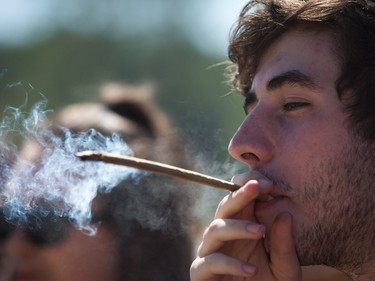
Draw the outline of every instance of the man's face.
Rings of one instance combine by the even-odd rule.
[[[0,252],[1,256],[0,265],[0,281],[16,281],[20,280],[41,281],[64,281],[68,280],[72,281],[111,280],[117,280],[118,272],[117,250],[118,245],[114,236],[113,231],[105,226],[101,226],[94,236],[90,236],[73,227],[69,227],[65,238],[55,245],[38,245],[32,242],[22,230],[17,229],[8,236],[5,241],[0,241]]]
[[[276,216],[283,212],[289,212],[293,217],[293,230],[297,251],[302,264],[327,264],[333,266],[348,265],[352,259],[361,259],[364,254],[353,241],[364,240],[373,238],[372,227],[363,227],[368,220],[374,216],[374,206],[369,197],[371,186],[370,179],[374,174],[372,150],[349,130],[347,116],[343,105],[337,97],[335,83],[340,73],[339,62],[334,53],[334,45],[329,33],[317,32],[296,29],[286,33],[269,48],[262,57],[254,78],[251,90],[245,97],[245,107],[247,116],[231,141],[229,151],[232,156],[268,177],[274,184],[269,201],[255,203],[255,212],[259,222],[265,224],[269,231]]]

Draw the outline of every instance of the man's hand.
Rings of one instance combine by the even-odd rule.
[[[190,273],[192,281],[233,281],[237,280],[296,281],[302,279],[300,266],[294,248],[292,236],[292,216],[287,213],[280,214],[276,219],[272,227],[270,236],[269,255],[264,248],[263,238],[267,229],[257,221],[254,211],[255,200],[259,195],[268,191],[271,185],[269,181],[260,175],[248,173],[237,177],[233,180],[238,182],[250,177],[258,180],[250,180],[239,190],[230,194],[223,199],[219,205],[214,219],[204,233],[202,242],[198,249],[197,257],[192,264]]]

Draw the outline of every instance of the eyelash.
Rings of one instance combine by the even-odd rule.
[[[256,101],[255,95],[247,95],[245,99],[243,104],[243,108],[245,112],[245,114],[248,114],[249,110],[249,108],[254,106],[257,100]]]
[[[305,102],[288,102],[284,104],[282,108],[284,112],[291,112],[296,111],[304,107],[306,107],[310,105],[309,103]],[[256,102],[256,100],[254,97],[254,95],[251,95],[246,97],[242,108],[244,109],[246,116],[250,110],[248,109],[254,106]]]
[[[283,109],[285,112],[289,112],[297,110],[301,108],[301,107],[305,107],[309,105],[309,103],[303,102],[289,102],[291,103],[287,103],[283,105]]]

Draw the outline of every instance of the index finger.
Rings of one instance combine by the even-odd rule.
[[[255,200],[259,194],[259,182],[256,180],[250,180],[243,186],[238,190],[229,194],[220,202],[215,214],[215,219],[222,218],[220,219],[226,218],[230,218],[236,215],[240,212],[245,210],[250,219],[255,217],[253,213],[254,205]]]

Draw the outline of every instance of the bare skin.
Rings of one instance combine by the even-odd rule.
[[[265,234],[265,226],[257,222],[254,211],[254,205],[259,194],[268,192],[272,183],[260,175],[252,177],[262,177],[260,181],[254,180],[250,180],[239,190],[229,195],[223,199],[215,215],[215,219],[207,229],[204,235],[203,241],[198,250],[198,257],[194,262],[192,266],[191,276],[192,280],[203,280],[207,281],[216,280],[224,281],[235,280],[243,280],[243,277],[254,277],[250,280],[266,280],[264,276],[274,275],[274,271],[281,279],[266,279],[269,280],[300,280],[302,272],[300,271],[297,257],[294,249],[291,226],[292,222],[290,215],[286,213],[281,215],[275,223],[273,233],[270,235],[275,235],[273,257],[274,263],[269,263],[269,258],[263,242],[263,237]],[[245,178],[242,175],[232,180],[240,185],[239,177]],[[259,270],[262,266],[266,268],[266,272]],[[205,267],[202,273],[199,268],[202,266]]]
[[[8,263],[6,268],[0,271],[5,274],[8,269],[9,280],[0,273],[0,281],[7,281],[30,280],[34,281],[93,280],[114,280],[117,278],[116,241],[113,235],[108,229],[100,229],[95,236],[89,236],[71,227],[67,236],[62,242],[57,245],[45,247],[35,245],[20,231],[14,232],[4,244],[4,253]]]

